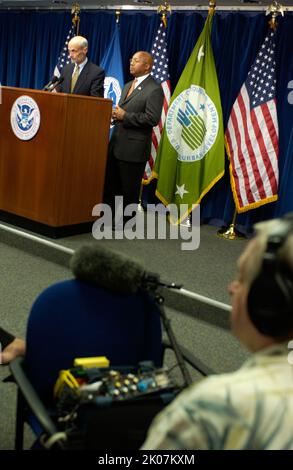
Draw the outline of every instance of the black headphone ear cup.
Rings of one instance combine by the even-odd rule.
[[[293,235],[293,213],[290,213],[275,226],[271,228],[271,232],[267,239],[267,245],[263,256],[261,269],[259,274],[252,283],[248,294],[247,305],[248,313],[252,322],[259,332],[272,337],[281,339],[286,337],[293,331],[293,274],[292,270],[286,262],[281,260],[279,256],[279,249],[284,245],[289,235]]]
[[[293,316],[292,287],[291,283],[289,291],[284,278],[278,271],[274,275],[271,269],[266,270],[262,266],[262,271],[252,284],[249,292],[247,302],[248,312],[251,320],[257,330],[266,335],[274,337],[281,337],[287,334],[293,326]]]

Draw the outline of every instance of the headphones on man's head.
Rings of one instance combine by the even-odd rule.
[[[284,262],[280,260],[278,254],[279,250],[284,244],[289,235],[293,232],[293,213],[290,213],[281,220],[279,226],[271,232],[267,240],[267,246],[263,256],[262,264],[260,273],[252,283],[248,296],[248,312],[252,322],[259,332],[275,338],[285,336],[293,329],[293,272]]]

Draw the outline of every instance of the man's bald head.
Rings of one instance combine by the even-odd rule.
[[[81,36],[75,36],[69,41],[68,45],[68,49],[69,55],[72,61],[73,62],[78,65],[84,62],[86,58],[88,49],[88,43],[87,39]]]
[[[68,47],[72,46],[76,47],[77,46],[84,48],[84,47],[88,48],[88,42],[86,38],[82,36],[75,36],[69,41],[68,46]]]
[[[137,53],[141,55],[141,56],[150,67],[152,68],[153,64],[153,57],[149,52],[145,51],[138,51]]]
[[[130,72],[134,77],[138,77],[149,74],[151,71],[153,64],[153,58],[151,54],[149,52],[145,51],[137,51],[130,60]]]

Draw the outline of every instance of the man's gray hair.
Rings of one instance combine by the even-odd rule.
[[[88,48],[88,42],[86,38],[82,36],[75,36],[69,41],[69,45],[72,42],[74,42],[80,46],[80,47],[85,48],[85,47]]]
[[[267,247],[268,238],[276,231],[280,231],[281,227],[281,224],[285,224],[283,219],[275,219],[255,224],[256,236],[254,242],[255,243],[253,255],[248,256],[245,263],[246,265],[246,279],[249,284],[251,284],[261,271],[263,256]],[[280,248],[277,255],[280,261],[286,265],[293,274],[293,233],[290,233],[284,243]],[[292,230],[293,228],[293,221],[292,223]]]

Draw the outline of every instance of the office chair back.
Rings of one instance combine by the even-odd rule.
[[[52,285],[39,295],[32,307],[28,322],[27,333],[27,351],[25,359],[26,369],[29,378],[36,391],[45,403],[49,403],[52,399],[53,387],[60,370],[71,368],[75,357],[106,356],[110,361],[111,366],[120,365],[136,365],[141,361],[152,360],[157,367],[162,366],[162,336],[159,311],[153,299],[146,293],[139,293],[127,296],[116,295],[96,286],[76,280],[68,280]]]

